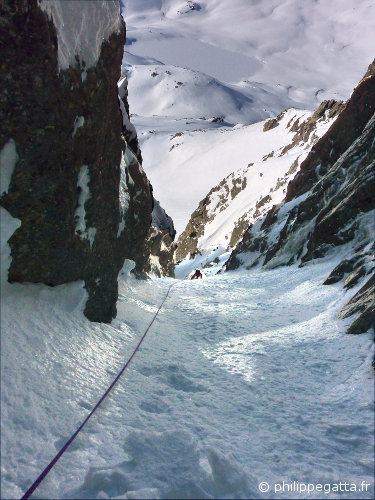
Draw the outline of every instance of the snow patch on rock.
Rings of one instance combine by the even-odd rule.
[[[75,67],[79,61],[85,72],[87,68],[95,65],[99,58],[101,46],[112,34],[120,31],[122,22],[120,14],[120,8],[118,0],[98,0],[94,1],[76,0],[39,0],[39,5],[53,21],[57,31],[58,45],[58,59],[60,71],[66,69],[70,66]]]
[[[119,102],[123,120],[123,124],[125,128],[129,135],[128,139],[129,141],[136,138],[137,134],[136,130],[134,126],[131,122],[127,111],[125,107],[124,100],[127,99],[128,86],[128,82],[126,74],[123,74],[123,78],[118,82],[118,86]]]
[[[72,138],[74,138],[76,134],[78,129],[84,126],[85,122],[85,120],[84,116],[76,116],[74,123],[74,129],[72,134]]]
[[[83,239],[88,239],[90,243],[90,248],[92,248],[97,230],[98,229],[92,227],[88,228],[86,226],[86,215],[85,206],[86,202],[90,199],[91,195],[89,187],[90,178],[88,165],[82,166],[78,175],[77,187],[79,191],[78,201],[78,205],[75,212],[75,216],[76,223],[75,232]]]
[[[0,153],[0,197],[4,194],[8,193],[12,175],[13,175],[16,164],[19,158],[16,148],[16,144],[14,139],[9,139],[2,149]]]
[[[85,204],[91,196],[89,186],[90,179],[88,165],[82,166],[78,175],[77,187],[79,188],[78,206],[75,213],[76,224],[76,228],[75,230],[77,234],[86,234],[86,219]]]
[[[120,178],[119,191],[120,209],[121,219],[118,230],[117,237],[119,237],[123,231],[125,227],[125,216],[128,209],[130,201],[130,197],[127,185],[126,172],[126,154],[122,156],[120,166]]]
[[[2,207],[0,207],[1,231],[1,236],[0,240],[1,244],[1,282],[2,286],[7,281],[8,273],[9,268],[11,263],[11,251],[9,246],[8,241],[16,230],[21,226],[21,222],[19,219],[12,217],[8,211]]]

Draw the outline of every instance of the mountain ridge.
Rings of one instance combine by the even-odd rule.
[[[373,195],[375,188],[375,82],[372,63],[366,76],[356,87],[345,108],[327,132],[313,147],[295,178],[289,183],[285,199],[281,204],[272,208],[263,219],[249,228],[228,261],[226,269],[231,270],[243,265],[246,259],[249,266],[260,264],[268,268],[299,262],[301,266],[317,258],[323,258],[335,249],[345,248],[345,257],[335,268],[325,282],[326,285],[342,281],[345,277],[344,288],[361,287],[340,314],[341,318],[357,313],[360,313],[348,330],[348,334],[365,332],[374,325],[375,313],[372,297],[375,291],[373,282],[374,264],[371,256],[374,250],[375,229],[374,224],[375,207]]]
[[[323,102],[313,114],[295,110],[287,110],[268,120],[254,137],[248,135],[256,150],[256,143],[263,137],[269,138],[269,149],[259,162],[251,161],[247,167],[227,176],[218,186],[214,187],[200,203],[183,232],[178,238],[176,257],[179,260],[214,247],[221,246],[225,249],[236,245],[250,222],[258,221],[277,200],[281,200],[289,180],[295,176],[309,147],[314,144],[346,104],[332,100]],[[233,199],[241,193],[243,201],[236,209],[234,220],[232,214]],[[215,236],[219,223],[223,228],[224,232],[221,237]],[[286,136],[277,143],[278,137],[282,134]],[[248,160],[254,159],[254,153]]]

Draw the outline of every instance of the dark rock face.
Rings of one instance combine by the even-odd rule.
[[[372,78],[357,87],[347,104],[337,119],[326,133],[313,147],[311,152],[302,164],[300,170],[294,179],[288,186],[286,197],[287,202],[303,194],[312,188],[319,179],[326,174],[329,169],[359,136],[375,111],[375,106],[373,97],[374,87],[374,82]]]
[[[172,240],[174,240],[176,233],[174,226],[173,220],[160,205],[159,201],[154,198],[154,203],[152,215],[152,225],[162,231],[167,230]]]
[[[152,208],[151,226],[148,231],[146,241],[139,241],[135,254],[133,245],[132,258],[137,264],[134,273],[140,278],[146,278],[148,272],[154,272],[158,277],[165,276],[174,277],[174,260],[175,244],[173,243],[176,233],[172,219],[165,211],[157,200],[153,196],[153,189],[151,184],[148,185],[151,192]],[[140,172],[142,161],[142,156],[135,127],[133,125],[130,120],[130,113],[128,101],[128,84],[126,74],[123,74],[119,86],[119,99],[123,122],[123,133],[127,143],[129,163],[136,170]]]
[[[340,264],[335,267],[323,284],[328,285],[336,283],[342,280],[345,275],[349,275],[363,262],[362,255],[356,255],[349,259],[344,259]]]
[[[145,278],[146,274],[149,270],[149,257],[148,240],[151,229],[152,210],[153,202],[151,186],[144,172],[137,159],[129,147],[127,147],[124,157],[125,168],[122,168],[122,172],[125,172],[125,179],[123,179],[120,188],[127,193],[128,199],[126,207],[122,207],[122,221],[117,232],[117,244],[120,251],[119,269],[123,266],[124,257],[134,261],[136,265],[133,271],[136,276],[140,278]]]
[[[126,166],[126,180],[125,184],[130,200],[135,199],[137,204],[136,210],[130,209],[130,204],[125,213],[123,223],[124,231],[118,236],[119,244],[126,253],[126,258],[133,260],[136,264],[133,272],[138,278],[145,279],[148,273],[153,272],[159,277],[164,276],[174,277],[174,263],[173,259],[175,248],[174,240],[175,232],[173,222],[160,205],[152,196],[152,187],[149,183],[135,155],[128,146],[125,154]],[[141,185],[143,191],[138,191]],[[142,195],[147,192],[147,196]]]
[[[260,262],[270,267],[298,262],[302,265],[310,260],[322,257],[334,251],[337,246],[348,245],[348,255],[332,272],[324,283],[328,285],[345,279],[344,285],[348,290],[366,280],[366,276],[374,272],[374,264],[371,259],[375,230],[374,216],[375,202],[375,77],[370,75],[360,82],[344,109],[328,131],[315,145],[301,166],[301,170],[289,184],[284,202],[270,211],[261,223],[249,228],[228,262],[227,269],[234,269],[241,264],[241,253],[254,252],[254,264]],[[370,303],[372,281],[370,279],[353,300],[356,306],[344,308],[342,318],[361,311],[361,316],[350,328],[348,333],[358,333],[370,327],[373,320],[374,302]]]
[[[157,276],[164,276],[175,277],[174,270],[174,256],[177,245],[174,242],[176,232],[172,218],[171,218],[161,206],[159,202],[154,198],[154,204],[152,214],[152,227],[149,236],[150,268]]]
[[[121,80],[118,86],[118,93],[120,105],[121,110],[123,119],[123,134],[128,145],[132,150],[136,156],[139,163],[141,166],[143,161],[141,152],[138,141],[136,130],[130,120],[130,113],[128,101],[128,81],[125,73],[121,75]]]
[[[150,257],[150,265],[147,271],[155,273],[158,277],[165,276],[174,277],[174,254],[176,247],[171,236],[169,229],[160,230],[155,227],[152,227],[149,234],[148,241],[148,245]]]
[[[1,205],[23,223],[9,241],[12,259],[8,279],[12,282],[30,282],[56,285],[76,280],[84,280],[89,297],[84,314],[91,320],[109,322],[116,315],[117,277],[125,258],[136,260],[136,269],[140,274],[148,265],[148,238],[153,202],[149,182],[137,161],[126,162],[126,143],[123,136],[123,120],[120,112],[117,88],[125,39],[125,26],[103,43],[97,65],[87,68],[86,77],[82,79],[83,61],[59,73],[57,55],[57,37],[54,24],[39,7],[37,0],[15,1],[0,2],[2,69],[0,79],[0,150],[13,138],[19,158],[13,174],[8,192],[1,197]],[[82,181],[78,180],[85,173],[88,192],[82,199]],[[127,199],[124,206],[119,202],[123,196]]]
[[[375,328],[375,275],[373,275],[341,311],[338,317],[346,318],[360,312],[359,316],[350,326],[347,333],[352,334],[358,334],[366,332],[371,328]]]
[[[178,239],[176,254],[176,260],[184,259],[186,256],[190,255],[190,257],[194,256],[197,250],[199,237],[203,235],[205,226],[209,221],[206,206],[209,201],[209,195],[205,199],[201,200],[197,209],[193,213],[185,229]]]

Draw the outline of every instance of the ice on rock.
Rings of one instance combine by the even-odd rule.
[[[119,197],[120,203],[120,214],[121,218],[118,229],[117,236],[119,238],[125,228],[125,221],[126,213],[129,207],[130,197],[128,187],[128,183],[127,178],[129,179],[129,183],[133,183],[133,181],[128,170],[128,177],[127,174],[127,169],[131,161],[136,161],[135,157],[127,150],[131,149],[127,146],[125,155],[123,154],[121,158],[120,169]]]

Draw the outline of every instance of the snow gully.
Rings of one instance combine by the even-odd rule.
[[[164,298],[137,345],[132,354],[108,388],[86,418],[71,437],[59,451],[34,482],[20,500],[27,500],[39,486],[77,436],[94,413],[109,394],[131,362],[152,326],[167,299],[172,288],[180,282],[176,281],[170,285]]]

